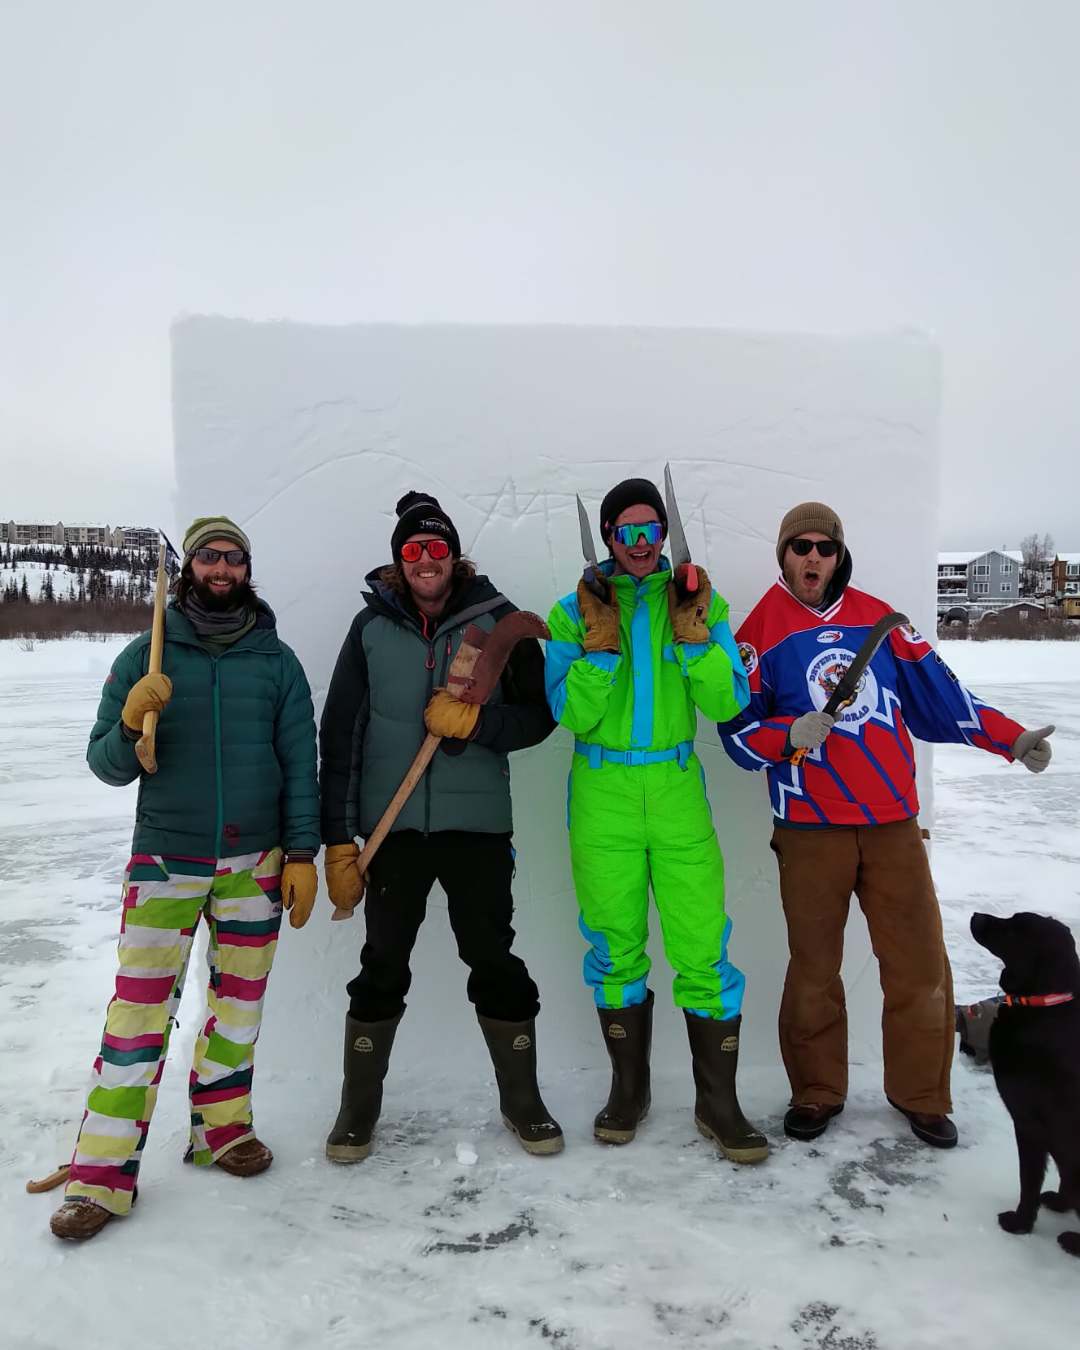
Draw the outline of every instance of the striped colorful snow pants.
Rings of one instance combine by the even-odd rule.
[[[66,1196],[88,1196],[118,1216],[129,1211],[200,915],[205,914],[209,926],[207,1019],[196,1041],[189,1083],[193,1161],[206,1166],[253,1133],[250,1097],[254,1049],[260,1028],[263,1000],[281,923],[280,848],[215,860],[136,854],[125,871],[115,993],[108,1006],[104,1033],[72,1162]]]

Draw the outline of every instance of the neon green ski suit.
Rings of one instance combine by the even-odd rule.
[[[726,1020],[739,1014],[745,977],[726,959],[730,923],[725,914],[723,861],[705,792],[703,770],[693,748],[698,708],[712,721],[726,721],[749,703],[749,685],[728,624],[728,603],[713,591],[708,616],[711,640],[705,644],[674,644],[668,604],[670,564],[662,557],[658,571],[640,581],[628,575],[612,576],[613,562],[602,564],[619,604],[621,654],[584,653],[585,628],[574,592],[562,599],[550,611],[545,683],[552,714],[576,736],[569,786],[568,813],[572,867],[581,912],[579,926],[590,946],[583,973],[599,1007],[620,1008],[645,1001],[647,990],[648,893],[651,881],[669,962],[676,973],[673,990],[676,1005],[703,1016]]]

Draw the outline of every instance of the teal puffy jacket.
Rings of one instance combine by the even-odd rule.
[[[313,708],[307,679],[296,655],[278,638],[273,612],[260,601],[256,625],[232,646],[213,653],[200,642],[190,622],[174,604],[167,609],[162,669],[173,683],[172,697],[160,718],[156,738],[158,773],[141,775],[133,741],[124,734],[120,716],[129,690],[148,668],[150,632],[142,633],[119,654],[106,681],[87,752],[88,765],[103,782],[120,787],[140,778],[133,852],[217,859],[276,847],[313,853],[319,849],[319,812]]]

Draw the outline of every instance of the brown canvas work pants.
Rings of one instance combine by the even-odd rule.
[[[852,893],[856,894],[866,919],[884,996],[882,1025],[885,1094],[907,1110],[936,1114],[950,1112],[950,1073],[955,1034],[952,978],[944,943],[940,912],[926,853],[916,819],[870,827],[774,828],[771,846],[779,862],[781,896],[787,924],[790,957],[779,1017],[780,1047],[792,1089],[792,1105],[844,1103],[848,1081],[846,997],[840,975],[844,932]]]

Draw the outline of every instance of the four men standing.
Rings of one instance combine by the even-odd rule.
[[[530,1154],[558,1153],[563,1133],[544,1105],[536,1082],[537,987],[512,947],[514,854],[507,754],[542,742],[559,722],[575,735],[568,804],[571,858],[587,952],[584,966],[613,1070],[609,1099],[593,1123],[598,1141],[629,1143],[649,1108],[653,992],[647,986],[648,899],[651,886],[692,1052],[698,1128],[735,1162],[761,1162],[769,1144],[741,1113],[735,1088],[744,976],[729,960],[723,865],[694,742],[698,711],[719,724],[728,754],[745,769],[768,769],[791,958],[780,1011],[780,1044],[793,1095],[784,1130],[795,1139],[814,1139],[843,1108],[847,1085],[846,1023],[839,962],[851,893],[865,912],[883,983],[885,1092],[921,1139],[944,1148],[956,1142],[948,1092],[955,1019],[941,921],[920,831],[910,732],[925,740],[967,742],[1039,771],[1050,761],[1049,728],[1030,732],[968,693],[914,629],[896,629],[867,667],[855,698],[833,719],[822,709],[885,604],[849,586],[852,564],[838,516],[822,503],[802,503],[783,519],[776,551],[782,575],[732,639],[727,606],[702,569],[672,568],[661,552],[669,521],[654,484],[629,478],[604,497],[599,526],[611,559],[552,609],[546,661],[534,639],[516,646],[495,692],[483,708],[462,702],[445,686],[468,623],[489,631],[515,607],[463,557],[456,528],[433,496],[410,492],[398,504],[389,565],[376,570],[339,655],[322,719],[321,832],[311,697],[303,671],[250,586],[250,541],[227,517],[197,519],[186,534],[179,590],[167,613],[163,674],[147,674],[148,633],[135,640],[113,663],[87,753],[93,771],[108,784],[131,783],[141,773],[134,748],[146,711],[160,712],[160,774],[142,777],[132,858],[125,875],[118,975],[62,1207],[51,1222],[58,1237],[88,1238],[130,1207],[196,925],[204,913],[210,928],[208,1012],[191,1069],[191,1157],[244,1177],[266,1170],[273,1155],[254,1135],[250,1101],[253,1053],[284,903],[296,928],[307,922],[316,893],[314,855],[323,842],[328,893],[340,912],[365,902],[366,939],[349,993],[341,1107],[325,1147],[334,1162],[360,1162],[370,1151],[390,1055],[411,982],[410,957],[434,881],[443,885],[468,991],[495,1068],[503,1120]],[[442,744],[364,875],[356,838],[370,836],[428,731]]]

